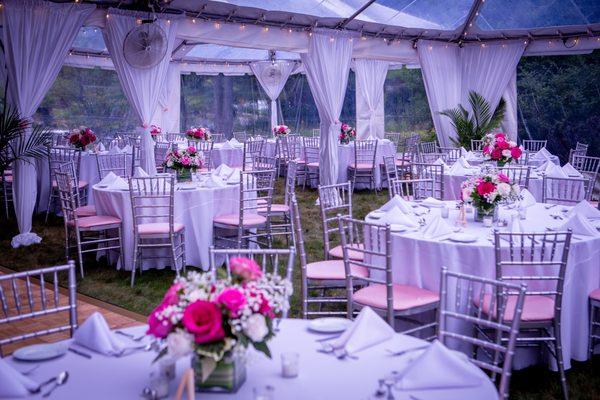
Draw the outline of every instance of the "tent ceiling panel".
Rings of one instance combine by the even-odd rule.
[[[72,48],[78,51],[85,51],[93,53],[106,53],[107,49],[103,38],[101,29],[94,27],[81,27],[73,43]]]
[[[230,46],[211,44],[199,44],[193,45],[187,44],[186,46],[192,46],[191,50],[186,54],[185,59],[196,60],[223,61],[243,62],[254,61],[261,61],[270,60],[270,52],[267,50],[259,49],[243,48]],[[280,51],[275,51],[275,59],[295,60],[299,60],[300,56],[296,53]]]
[[[374,4],[369,7],[356,18],[359,20],[365,20],[385,24],[410,28],[417,28],[447,30],[455,30],[463,23],[473,3],[473,0],[449,0],[442,2],[435,0],[376,0]]]

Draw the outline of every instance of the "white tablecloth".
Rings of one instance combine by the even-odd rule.
[[[225,164],[231,167],[241,168],[243,163],[243,144],[241,143],[231,148],[224,148],[224,143],[215,143],[213,149],[211,163],[213,168],[215,168],[222,164]],[[263,149],[263,155],[267,157],[275,157],[276,149],[276,143],[274,139],[269,139],[265,141]]]
[[[411,360],[411,356],[391,357],[384,349],[409,348],[425,344],[418,339],[398,334],[388,341],[357,354],[359,359],[339,360],[331,355],[320,353],[315,350],[320,347],[314,340],[320,336],[306,330],[307,322],[302,320],[283,320],[280,326],[282,330],[268,343],[272,353],[271,360],[250,348],[247,358],[247,379],[236,394],[195,393],[197,399],[226,399],[253,400],[253,389],[271,385],[274,389],[273,398],[277,400],[304,400],[371,399],[378,386],[378,380],[395,370],[400,370]],[[91,360],[69,352],[64,356],[54,360],[41,363],[39,368],[30,373],[29,377],[39,382],[56,375],[63,370],[69,371],[69,380],[64,386],[57,388],[52,397],[58,399],[84,399],[88,400],[125,399],[138,399],[144,387],[148,387],[152,360],[156,354],[152,352],[141,352],[120,358],[103,356],[76,346],[94,356]],[[479,387],[410,391],[394,391],[395,398],[399,400],[419,399],[423,400],[476,399],[480,400],[497,399],[497,393],[490,380],[484,379]],[[298,352],[300,356],[300,372],[298,378],[282,378],[281,373],[281,353],[290,351]],[[189,365],[189,358],[182,358],[177,364],[175,379],[170,382],[169,399],[173,396],[183,372]],[[137,327],[126,330],[137,335],[146,327]],[[9,357],[9,362],[19,370],[19,362]],[[39,394],[30,398],[42,398]]]
[[[450,270],[472,275],[495,278],[495,260],[493,244],[489,239],[492,229],[484,227],[482,223],[473,222],[473,214],[469,214],[465,232],[476,235],[479,239],[476,243],[457,243],[447,240],[426,240],[419,232],[399,233],[392,233],[393,257],[392,255],[394,281],[398,283],[414,285],[439,292],[441,267],[446,266]],[[581,361],[587,360],[588,326],[588,294],[594,289],[600,286],[600,237],[583,237],[575,236],[571,245],[565,279],[562,309],[562,339],[565,367],[569,368],[571,358]],[[543,231],[548,227],[556,227],[562,225],[565,220],[556,220],[549,216],[558,212],[563,206],[558,206],[548,210],[541,203],[527,209],[527,220],[521,221],[525,231]],[[523,368],[536,362],[537,352],[519,349],[514,364],[515,368]],[[447,202],[451,210],[448,223],[452,225],[457,218],[458,212],[454,206],[455,202]],[[500,218],[506,218],[515,211],[501,210]],[[440,213],[439,209],[432,209],[426,220]]]
[[[234,213],[238,211],[239,203],[239,185],[229,185],[224,187],[214,188],[195,188],[191,190],[175,190],[174,208],[175,212],[174,218],[176,222],[183,223],[185,227],[185,248],[187,265],[191,265],[207,269],[209,265],[208,249],[213,244],[213,217],[218,215]],[[121,218],[123,223],[124,270],[131,270],[133,261],[133,249],[134,243],[132,213],[129,190],[112,190],[95,187],[93,189],[95,195],[97,214],[115,216]],[[168,260],[145,259],[143,261],[143,269],[154,268],[163,268]]]

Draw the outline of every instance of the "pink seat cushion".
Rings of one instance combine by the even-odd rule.
[[[0,182],[2,182],[5,178],[6,182],[7,183],[12,183],[13,181],[13,176],[11,175],[6,175],[5,177],[1,177],[0,175]]]
[[[345,271],[344,262],[341,260],[329,260],[327,261],[323,261],[310,263],[306,266],[307,272],[307,276],[309,279],[324,280],[345,280]],[[352,275],[356,277],[368,277],[368,269],[364,267],[355,265],[351,265]]]
[[[522,321],[546,321],[554,318],[554,301],[551,297],[535,295],[525,296],[521,318]],[[504,320],[511,322],[514,316],[517,296],[509,296],[507,300]],[[489,314],[490,308],[491,294],[485,294],[483,299],[484,303],[482,308],[485,314]],[[477,297],[474,302],[480,308],[480,301]],[[494,298],[493,306],[496,307],[496,301]]]
[[[78,183],[78,188],[81,189],[82,189],[88,186],[88,182],[83,180],[79,180]],[[57,187],[57,182],[55,181],[52,182],[52,187]]]
[[[591,292],[589,296],[590,296],[591,299],[598,300],[600,301],[600,288],[598,288]]]
[[[343,253],[342,246],[338,245],[329,250],[329,255],[334,258],[343,259]],[[349,258],[352,260],[363,261],[364,259],[364,253],[350,249],[349,252]],[[361,249],[365,248],[363,244],[359,244],[357,245],[353,245],[353,247],[356,247]]]
[[[296,159],[292,161],[296,162],[294,163],[301,164],[306,164],[306,161],[299,158]]]
[[[81,206],[76,209],[76,213],[78,218],[92,216],[96,215],[96,211],[95,206],[91,205],[87,205],[85,206]]]
[[[138,225],[138,231],[140,235],[148,235],[165,234],[169,234],[169,223],[165,222],[163,223],[146,223]],[[184,224],[174,222],[173,227],[174,232],[181,232],[184,228]]]
[[[363,163],[355,164],[353,163],[349,165],[348,168],[360,170],[369,170],[373,169],[373,165],[369,163]]]
[[[220,224],[238,226],[240,223],[240,219],[239,214],[228,214],[214,217],[213,222]],[[267,220],[266,217],[256,214],[252,214],[248,213],[244,215],[244,221],[243,226],[246,227],[256,226],[264,224]]]
[[[402,311],[421,306],[438,302],[440,296],[435,292],[413,286],[393,284],[393,309]],[[353,301],[365,305],[383,309],[387,308],[387,295],[386,286],[382,284],[375,284],[363,288],[355,292],[352,297]]]
[[[264,199],[259,199],[256,201],[257,205],[266,205],[267,203],[268,202]]]
[[[310,167],[317,167],[317,168],[319,167],[319,163],[318,162],[314,162],[312,163],[308,163],[307,166]]]
[[[95,216],[90,216],[77,219],[79,228],[98,228],[105,225],[112,225],[121,223],[121,219],[112,216],[98,215],[93,215]],[[72,220],[67,223],[70,225],[74,225],[74,221]]]
[[[290,209],[288,205],[282,204],[272,204],[271,207],[271,212],[282,213],[288,213]],[[258,211],[260,213],[266,213],[267,211],[266,207],[264,208],[259,208]]]

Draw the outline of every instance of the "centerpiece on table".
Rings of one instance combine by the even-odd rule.
[[[192,366],[195,375],[196,391],[220,391],[235,392],[244,383],[246,375],[245,356],[246,349],[250,345],[270,358],[271,356],[267,343],[275,334],[273,323],[275,316],[289,308],[288,296],[291,292],[291,284],[278,276],[262,272],[256,261],[241,257],[230,258],[231,277],[224,279],[214,279],[211,273],[190,272],[186,277],[177,278],[165,295],[163,301],[151,313],[148,320],[149,328],[147,333],[164,340],[165,346],[154,361],[166,355],[174,359],[192,354]]]
[[[291,133],[291,129],[288,126],[284,125],[276,125],[273,129],[273,133],[275,137],[279,137],[287,135]]]
[[[177,182],[186,182],[192,181],[191,174],[202,168],[202,155],[194,146],[190,146],[183,150],[180,150],[176,148],[168,151],[163,164],[164,167],[175,170],[177,173]]]
[[[189,140],[198,141],[209,141],[213,138],[208,128],[200,127],[192,127],[186,131],[186,135]]]
[[[502,167],[507,164],[512,162],[514,160],[518,160],[521,156],[523,151],[517,144],[516,142],[508,140],[504,133],[490,133],[485,136],[483,140],[483,151],[484,159],[489,160],[496,161],[498,167]]]
[[[88,148],[96,142],[97,138],[94,132],[90,128],[83,126],[78,127],[80,128],[73,129],[70,133],[69,139],[69,143],[76,148],[84,150]]]
[[[517,200],[520,193],[520,189],[518,185],[510,182],[510,180],[506,174],[489,171],[477,176],[472,177],[464,181],[461,185],[461,199],[463,202],[472,203],[475,210],[475,221],[482,221],[485,216],[492,216],[494,222],[498,220],[498,206],[501,202],[511,200]]]
[[[354,140],[356,136],[356,132],[354,128],[349,125],[345,123],[342,123],[339,138],[339,142],[342,144],[349,144],[351,140]]]
[[[156,143],[158,136],[162,134],[162,131],[160,127],[156,125],[151,125],[150,128],[150,133],[152,138]]]

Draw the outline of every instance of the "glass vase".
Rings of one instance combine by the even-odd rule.
[[[177,182],[181,183],[182,182],[191,182],[192,180],[192,173],[191,169],[186,168],[184,169],[177,170]]]
[[[217,362],[216,367],[204,381],[202,381],[202,363],[198,355],[192,356],[192,367],[194,371],[195,381],[195,388],[196,392],[212,392],[235,393],[242,385],[246,379],[246,355],[244,350],[238,349],[234,349],[231,354],[224,357],[221,361]]]
[[[477,222],[483,222],[483,218],[489,216],[493,217],[492,218],[493,222],[497,222],[498,220],[499,215],[498,208],[497,206],[493,206],[489,207],[474,207],[475,212],[474,215],[474,221]]]

